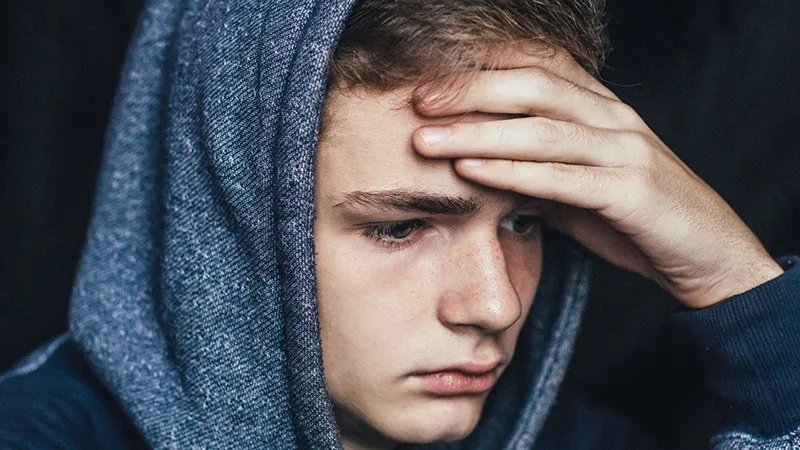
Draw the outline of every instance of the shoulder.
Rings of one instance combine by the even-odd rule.
[[[634,421],[622,414],[609,410],[595,408],[587,401],[573,392],[562,392],[556,404],[551,412],[537,441],[536,449],[554,449],[609,450],[627,450],[631,449],[642,450],[658,448],[656,442],[641,429]]]
[[[94,375],[75,344],[70,339],[68,335],[64,335],[39,348],[10,371],[0,375],[0,447],[7,449],[23,448],[27,449],[50,448],[68,449],[99,448],[143,448],[135,431],[114,399]]]

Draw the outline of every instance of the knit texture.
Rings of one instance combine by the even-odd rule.
[[[354,0],[239,0],[235,1],[151,0],[145,6],[129,52],[112,117],[92,220],[71,302],[70,332],[94,370],[151,447],[162,449],[221,448],[251,449],[282,448],[341,449],[322,370],[314,266],[313,236],[315,155],[321,107],[325,92],[326,65]],[[589,266],[584,253],[573,243],[554,235],[547,242],[542,283],[511,366],[492,393],[477,431],[466,440],[451,447],[530,448],[555,398],[570,356],[585,298]]]
[[[779,260],[786,271],[782,276],[744,293],[699,311],[686,311],[676,315],[675,322],[679,334],[689,341],[689,347],[695,351],[698,360],[706,370],[707,383],[720,402],[726,426],[737,431],[730,436],[750,434],[771,439],[790,430],[797,430],[784,439],[792,438],[798,443],[797,428],[800,423],[800,403],[796,394],[800,391],[800,337],[797,331],[800,317],[800,258],[792,257]]]

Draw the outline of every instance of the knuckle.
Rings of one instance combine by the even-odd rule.
[[[514,185],[522,182],[525,179],[523,162],[515,160],[511,160],[508,164],[509,164],[508,171],[508,177],[500,180],[501,186],[503,188],[509,188]]]
[[[612,105],[612,111],[615,116],[623,123],[629,126],[633,126],[635,124],[639,121],[639,116],[635,109],[629,105],[621,101],[615,101]]]
[[[620,165],[620,159],[618,155],[614,152],[606,149],[607,147],[598,146],[598,150],[592,156],[596,162],[596,165],[607,167],[614,167]]]
[[[544,199],[559,201],[560,199],[558,194],[565,184],[567,180],[567,176],[561,163],[550,162],[548,163],[541,163],[544,169],[543,173],[546,174],[547,182],[541,184],[539,195]]]
[[[573,123],[567,122],[560,126],[555,124],[558,129],[562,131],[565,139],[576,143],[584,143],[587,139],[586,135],[587,133],[585,129],[581,126]]]
[[[581,166],[577,166],[559,162],[551,162],[549,164],[551,173],[553,174],[554,183],[564,185],[566,184],[575,186],[576,184],[580,189],[584,189],[590,186],[594,183],[595,174],[591,172],[588,168]]]
[[[556,90],[557,84],[554,76],[548,71],[542,68],[533,66],[526,68],[524,75],[530,89],[532,95],[536,97],[547,97]]]
[[[504,148],[510,146],[512,140],[508,124],[501,121],[502,122],[496,122],[485,125],[487,132],[491,132],[494,137],[492,137],[497,147]]]
[[[629,132],[622,132],[621,137],[624,147],[632,154],[638,157],[644,157],[652,152],[652,142],[649,137],[641,133],[627,131]]]
[[[634,155],[634,166],[640,170],[649,174],[656,168],[658,164],[657,159],[658,155],[649,147],[643,146],[638,148]]]
[[[598,205],[603,203],[614,197],[617,180],[606,172],[600,171],[595,168],[582,166],[577,172],[576,189],[580,191],[583,198],[587,205]]]
[[[605,176],[595,169],[594,168],[582,167],[581,172],[581,180],[583,180],[583,187],[587,192],[606,193],[611,190],[611,181],[609,177]]]
[[[613,135],[605,130],[597,130],[591,134],[589,145],[596,149],[595,152],[594,157],[599,165],[609,167],[616,166],[624,164],[624,156],[620,154],[620,150],[613,139]]]
[[[540,142],[548,144],[553,144],[561,142],[565,137],[564,131],[561,125],[552,120],[546,118],[538,117],[534,123],[534,131]]]

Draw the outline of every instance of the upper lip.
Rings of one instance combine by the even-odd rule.
[[[425,375],[446,372],[461,372],[470,375],[484,375],[494,371],[501,364],[500,360],[488,363],[484,363],[468,362],[444,367],[433,370],[417,372],[416,375]]]

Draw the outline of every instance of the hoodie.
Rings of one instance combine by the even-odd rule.
[[[156,448],[337,448],[341,447],[323,377],[315,287],[313,234],[315,153],[321,108],[326,90],[326,66],[353,1],[152,1],[147,2],[135,33],[114,108],[92,220],[71,301],[69,337],[149,446]],[[469,444],[494,447],[504,441],[508,448],[531,448],[564,374],[586,294],[588,266],[582,251],[572,246],[554,244],[548,273],[544,274],[539,293],[549,299],[538,302],[519,344],[520,356],[487,404],[488,414]]]
[[[112,116],[92,220],[71,300],[69,333],[45,347],[0,380],[0,388],[42,386],[49,377],[74,377],[60,389],[64,406],[52,426],[40,432],[69,448],[141,446],[163,449],[218,448],[254,449],[279,448],[337,449],[342,447],[323,376],[316,294],[313,238],[315,155],[322,104],[326,90],[326,66],[354,0],[276,0],[196,1],[152,0],[146,3],[132,42]],[[488,398],[479,426],[466,440],[430,448],[533,449],[556,400],[577,333],[586,298],[590,265],[585,252],[568,239],[550,233],[545,237],[544,266],[537,296],[517,344],[516,356]],[[563,418],[591,417],[574,424],[631,440],[627,423],[605,429],[612,423],[565,401]],[[0,431],[0,440],[28,448],[15,430],[30,429],[32,421],[17,413],[18,427]],[[549,433],[543,448],[565,448],[565,435]],[[42,407],[17,396],[17,403],[31,408],[28,417],[45,414]],[[591,432],[582,442],[600,442]]]

